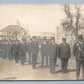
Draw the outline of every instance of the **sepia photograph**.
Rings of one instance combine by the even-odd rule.
[[[84,80],[84,4],[0,4],[0,80]]]

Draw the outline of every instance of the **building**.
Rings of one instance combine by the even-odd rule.
[[[28,33],[24,28],[19,25],[9,25],[7,26],[1,30],[0,31],[0,39],[10,39],[23,38],[28,38]]]

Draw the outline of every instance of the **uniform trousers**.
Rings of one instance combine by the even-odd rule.
[[[42,64],[41,64],[43,67],[44,63],[44,59],[46,59],[46,65],[48,65],[48,56],[46,55],[42,55]]]
[[[61,69],[64,74],[67,70],[68,62],[68,58],[61,58]]]
[[[56,63],[56,59],[54,58],[50,58],[50,73],[54,74],[55,73]]]
[[[14,58],[15,56],[15,62],[18,63],[21,57],[22,56],[18,53],[15,53]]]
[[[38,52],[37,54],[36,52],[32,54],[32,68],[35,69],[36,67],[37,62],[37,58]]]
[[[31,63],[31,53],[29,51],[28,56],[29,54],[29,58],[28,62]]]
[[[79,80],[80,72],[81,67],[82,69],[82,77],[84,80],[84,61],[76,60],[76,79]]]
[[[26,58],[25,54],[21,55],[21,65],[24,65]]]

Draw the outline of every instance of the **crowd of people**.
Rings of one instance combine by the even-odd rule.
[[[39,44],[37,40],[36,41],[36,37],[31,37],[33,38],[28,41],[30,42],[26,42],[26,40],[18,41],[20,40],[16,39],[15,42],[10,41],[9,44],[10,45],[7,45],[7,50],[6,47],[6,46],[5,46],[4,55],[2,52],[2,46],[4,46],[4,45],[0,46],[0,57],[2,57],[6,59],[7,58],[11,61],[13,58],[15,61],[15,63],[19,63],[17,62],[21,61],[21,65],[24,65],[26,61],[27,58],[26,53],[28,53],[28,63],[31,64],[33,69],[36,69],[37,68],[36,64],[37,66],[37,61],[39,52],[42,52],[40,53],[41,55],[41,64],[40,66],[41,68],[45,66],[48,67],[49,65],[50,73],[55,74],[56,72],[56,66],[57,58],[59,57],[61,61],[61,70],[63,74],[66,73],[67,73],[68,60],[70,59],[71,55],[71,50],[70,45],[66,42],[66,38],[62,38],[62,43],[58,45],[55,41],[55,37],[50,37],[52,38],[48,39],[45,37],[43,39],[41,43]],[[78,35],[78,39],[74,45],[73,46],[73,54],[76,59],[76,79],[79,80],[81,66],[82,68],[82,77],[84,80],[84,46],[83,37],[82,35]],[[0,44],[1,45],[1,41]],[[44,64],[46,63],[46,65]],[[44,62],[45,60],[45,63]]]

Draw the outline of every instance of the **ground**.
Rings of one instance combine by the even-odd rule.
[[[40,60],[40,55],[39,55],[38,59],[37,63],[38,61],[37,65],[37,69],[32,69],[32,65],[29,65],[27,61],[25,64],[26,65],[21,65],[20,61],[19,63],[15,63],[15,62],[14,58],[12,61],[10,61],[7,59],[0,58],[0,80],[76,80],[76,67],[75,58],[73,57],[70,58],[68,66],[68,73],[64,74],[60,71],[60,68],[61,66],[59,58],[57,60],[57,64],[56,69],[57,73],[55,74],[51,74],[49,70],[49,67],[45,68],[46,67],[42,68],[38,67],[40,66],[41,58]],[[81,79],[81,74],[80,77]]]

